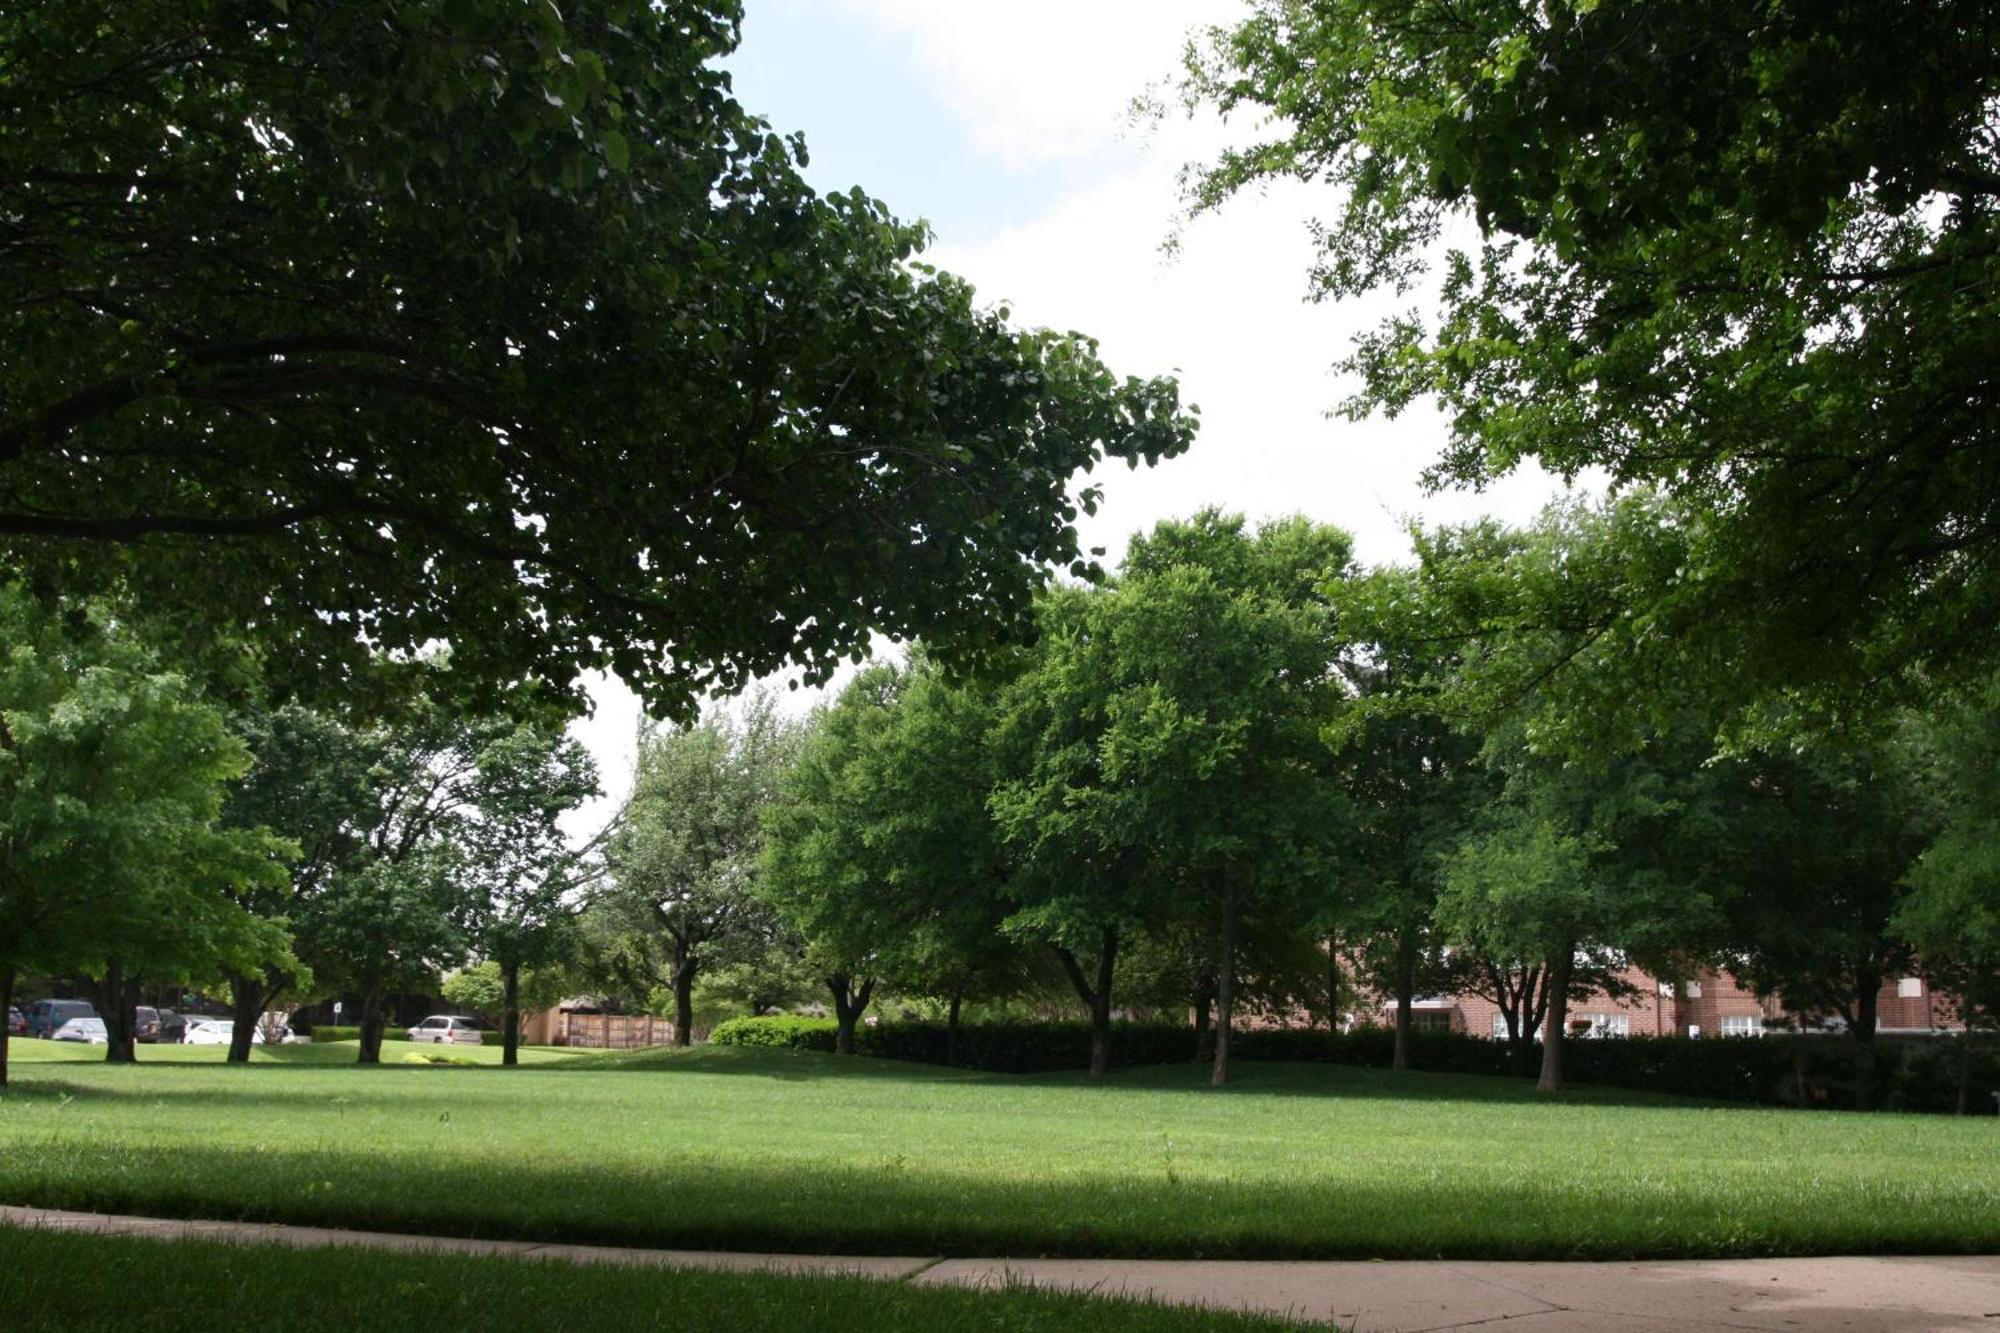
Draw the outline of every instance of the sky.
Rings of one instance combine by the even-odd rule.
[[[1429,409],[1355,423],[1329,414],[1351,389],[1333,369],[1354,338],[1392,310],[1386,303],[1316,304],[1307,300],[1311,217],[1331,204],[1323,187],[1272,187],[1187,224],[1173,255],[1162,248],[1179,219],[1178,169],[1249,129],[1174,115],[1156,124],[1133,123],[1130,103],[1172,75],[1189,29],[1240,15],[1243,0],[747,0],[743,45],[728,63],[739,101],[783,132],[806,135],[808,180],[823,192],[861,187],[903,218],[924,218],[937,235],[929,260],[972,281],[984,301],[1008,306],[1019,324],[1087,332],[1117,374],[1176,374],[1184,399],[1201,407],[1201,433],[1190,452],[1150,470],[1100,469],[1105,504],[1078,524],[1085,546],[1104,546],[1114,564],[1132,533],[1211,504],[1258,519],[1301,514],[1348,529],[1364,564],[1408,559],[1407,524],[1459,522],[1487,514],[1526,521],[1562,489],[1538,471],[1514,475],[1480,493],[1425,494],[1420,476],[1445,443],[1442,421]],[[593,685],[596,714],[577,728],[603,769],[606,798],[585,817],[601,819],[628,789],[639,706],[615,681]]]

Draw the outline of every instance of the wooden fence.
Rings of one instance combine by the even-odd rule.
[[[563,1012],[554,1037],[554,1044],[564,1046],[621,1049],[666,1045],[672,1042],[673,1026],[671,1021],[649,1015],[612,1015]]]

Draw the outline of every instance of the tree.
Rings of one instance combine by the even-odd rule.
[[[283,953],[283,941],[258,927],[224,891],[268,884],[284,876],[280,857],[293,850],[263,831],[218,828],[225,783],[243,772],[249,756],[218,713],[132,633],[128,619],[107,603],[45,602],[12,580],[0,579],[0,891],[0,1005],[6,1004],[19,969],[91,974],[103,982],[108,1059],[131,1060],[134,985],[141,974],[163,981],[264,963]],[[5,1039],[0,1036],[0,1085],[6,1078]]]
[[[468,891],[464,922],[472,947],[500,972],[504,1067],[518,1065],[523,971],[556,968],[574,955],[579,894],[600,874],[597,854],[604,835],[575,846],[561,820],[598,794],[596,767],[584,745],[565,735],[559,723],[523,724],[490,739],[479,751],[464,817],[456,823],[453,849]]]
[[[1912,965],[1910,941],[1894,926],[1914,867],[1939,830],[1939,809],[1919,739],[1903,718],[1890,717],[1840,738],[1805,747],[1756,754],[1749,796],[1753,834],[1744,856],[1744,877],[1756,889],[1740,897],[1733,924],[1738,947],[1732,969],[1759,994],[1778,997],[1789,1011],[1813,1019],[1836,1019],[1847,1033],[1855,1056],[1855,1103],[1862,1110],[1874,1103],[1878,996],[1884,983]]]
[[[1109,991],[1121,932],[1187,911],[1212,923],[1216,969],[1214,1082],[1227,1082],[1239,951],[1246,921],[1283,909],[1323,875],[1342,814],[1319,735],[1329,697],[1331,642],[1324,587],[1346,570],[1350,548],[1345,534],[1293,520],[1247,534],[1242,520],[1207,512],[1186,523],[1167,523],[1135,543],[1114,587],[1053,602],[1038,657],[1014,688],[1015,774],[995,795],[1004,830],[1030,864],[1014,922],[1055,947],[1093,1018],[1095,1072],[1099,1045],[1108,1062]],[[1099,979],[1087,978],[1074,951],[1094,928]]]
[[[67,587],[100,588],[121,577],[195,639],[216,625],[249,633],[280,683],[326,692],[378,654],[453,648],[452,687],[484,693],[531,675],[562,691],[584,670],[612,667],[660,709],[685,713],[695,695],[799,663],[816,680],[879,632],[932,635],[967,653],[1018,627],[1047,568],[1082,563],[1073,521],[1098,492],[1070,493],[1072,475],[1106,456],[1151,461],[1184,449],[1194,427],[1170,380],[1116,380],[1082,336],[1019,331],[961,281],[917,261],[928,236],[859,192],[819,197],[798,174],[806,146],[742,110],[721,64],[739,38],[738,0],[585,0],[559,6],[503,0],[299,0],[266,8],[218,0],[11,6],[0,22],[0,290],[0,549]]]
[[[499,964],[489,959],[458,970],[444,979],[440,989],[441,996],[457,1010],[490,1019],[499,1016],[503,1021],[508,1001],[508,989]],[[519,971],[516,989],[516,1002],[521,1012],[531,1013],[547,1009],[574,992],[575,973],[570,966],[557,965],[525,966]]]
[[[1940,825],[1936,836],[1907,873],[1910,892],[1899,904],[1890,927],[1914,947],[1922,970],[1938,988],[1955,998],[1964,1031],[1959,1073],[1957,1111],[1963,1115],[1970,1110],[1970,1061],[1975,1032],[2000,1025],[2000,805],[1989,779],[2000,763],[2000,683],[1990,681],[1944,702],[1924,723],[1926,747],[1936,767]]]
[[[773,933],[774,924],[757,887],[764,842],[763,811],[775,796],[782,770],[797,743],[796,729],[781,717],[769,695],[757,695],[738,717],[719,709],[696,725],[650,731],[641,738],[633,794],[608,850],[614,887],[609,905],[627,934],[609,959],[629,988],[641,996],[664,984],[674,996],[674,1042],[685,1047],[692,1042],[694,987],[705,969],[751,958]]]
[[[1350,797],[1354,822],[1331,895],[1320,905],[1318,922],[1327,939],[1329,967],[1338,969],[1341,940],[1359,941],[1358,960],[1369,973],[1375,991],[1395,999],[1393,1069],[1408,1068],[1415,999],[1422,991],[1439,989],[1444,963],[1434,918],[1447,855],[1467,830],[1476,807],[1495,793],[1491,776],[1476,763],[1481,739],[1421,695],[1441,685],[1462,667],[1466,639],[1439,631],[1440,608],[1427,604],[1434,585],[1413,571],[1387,567],[1347,581],[1339,589],[1342,649],[1339,670],[1357,706],[1335,728],[1338,773]]]
[[[378,1063],[387,1014],[383,1006],[391,989],[425,983],[464,957],[477,897],[459,836],[479,793],[481,758],[488,746],[512,734],[521,723],[503,713],[486,714],[464,707],[443,679],[453,669],[446,660],[434,658],[409,664],[386,694],[381,717],[362,734],[372,805],[362,826],[362,846],[320,894],[300,907],[301,931],[319,943],[321,966],[329,979],[360,992],[358,1063]],[[531,719],[550,716],[532,689],[514,695],[508,712]]]
[[[1509,985],[1518,1005],[1543,1012],[1542,1064],[1537,1087],[1552,1092],[1565,1086],[1563,1060],[1571,995],[1592,987],[1616,995],[1624,988],[1616,977],[1624,962],[1635,961],[1656,973],[1671,973],[1670,961],[1702,950],[1718,939],[1732,868],[1710,812],[1718,771],[1704,765],[1713,752],[1699,730],[1656,738],[1638,749],[1593,763],[1537,756],[1520,741],[1523,721],[1489,739],[1485,758],[1504,778],[1501,792],[1448,860],[1436,917],[1453,943],[1474,949],[1490,966],[1519,977]],[[1541,995],[1535,995],[1533,971],[1540,970]]]
[[[328,891],[335,877],[355,864],[376,809],[369,785],[372,751],[355,729],[333,713],[291,704],[245,706],[232,713],[231,728],[246,741],[252,756],[251,769],[231,784],[223,813],[224,824],[245,829],[266,828],[291,840],[300,849],[284,880],[260,883],[240,900],[246,910],[290,934],[292,967],[268,964],[254,971],[233,972],[227,977],[234,1019],[228,1062],[247,1063],[258,1020],[281,992],[305,984],[322,949],[306,930],[313,918],[308,904]]]
[[[1631,630],[1606,639],[1635,670],[1671,644],[1691,681],[1731,703],[1802,685],[1863,706],[1909,662],[1938,677],[1980,672],[1996,647],[2000,407],[1989,371],[2000,348],[2000,146],[1990,112],[2000,80],[1990,4],[1789,3],[1470,5],[1454,0],[1258,0],[1250,17],[1191,48],[1181,91],[1190,104],[1259,116],[1256,139],[1187,173],[1188,204],[1199,212],[1272,179],[1300,179],[1330,186],[1314,282],[1327,299],[1411,288],[1464,221],[1481,240],[1442,259],[1436,320],[1399,314],[1361,342],[1347,364],[1364,383],[1350,410],[1397,412],[1424,396],[1443,401],[1453,438],[1434,480],[1476,484],[1530,459],[1566,478],[1597,468],[1620,483],[1658,483],[1682,509],[1690,559],[1650,568],[1602,611]]]

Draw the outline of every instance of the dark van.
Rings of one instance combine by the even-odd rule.
[[[48,1039],[65,1023],[75,1018],[97,1016],[94,1006],[89,1001],[69,999],[44,999],[30,1004],[26,1012],[28,1037]]]

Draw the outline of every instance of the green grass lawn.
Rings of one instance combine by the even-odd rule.
[[[857,1333],[930,1333],[939,1329],[1005,1330],[1011,1333],[1288,1333],[1300,1326],[1279,1320],[1022,1289],[982,1292],[859,1279],[597,1267],[504,1258],[411,1259],[352,1250],[308,1251],[201,1241],[175,1242],[0,1230],[0,1307],[8,1333],[68,1333],[88,1329],[173,1333],[183,1330],[325,1333],[420,1329],[435,1333],[457,1330],[729,1330],[742,1333],[853,1330]]]
[[[1307,1065],[1243,1065],[1238,1085],[1216,1092],[1193,1066],[1123,1071],[1097,1087],[1080,1075],[1011,1078],[840,1057],[734,1049],[624,1054],[537,1052],[532,1068],[351,1067],[352,1047],[278,1048],[248,1068],[220,1065],[221,1048],[147,1051],[154,1063],[109,1069],[79,1050],[19,1042],[15,1089],[0,1101],[0,1201],[60,1207],[629,1244],[850,1253],[1318,1257],[1588,1257],[2000,1250],[2000,1120],[1751,1110],[1600,1090],[1547,1099],[1517,1081]]]

